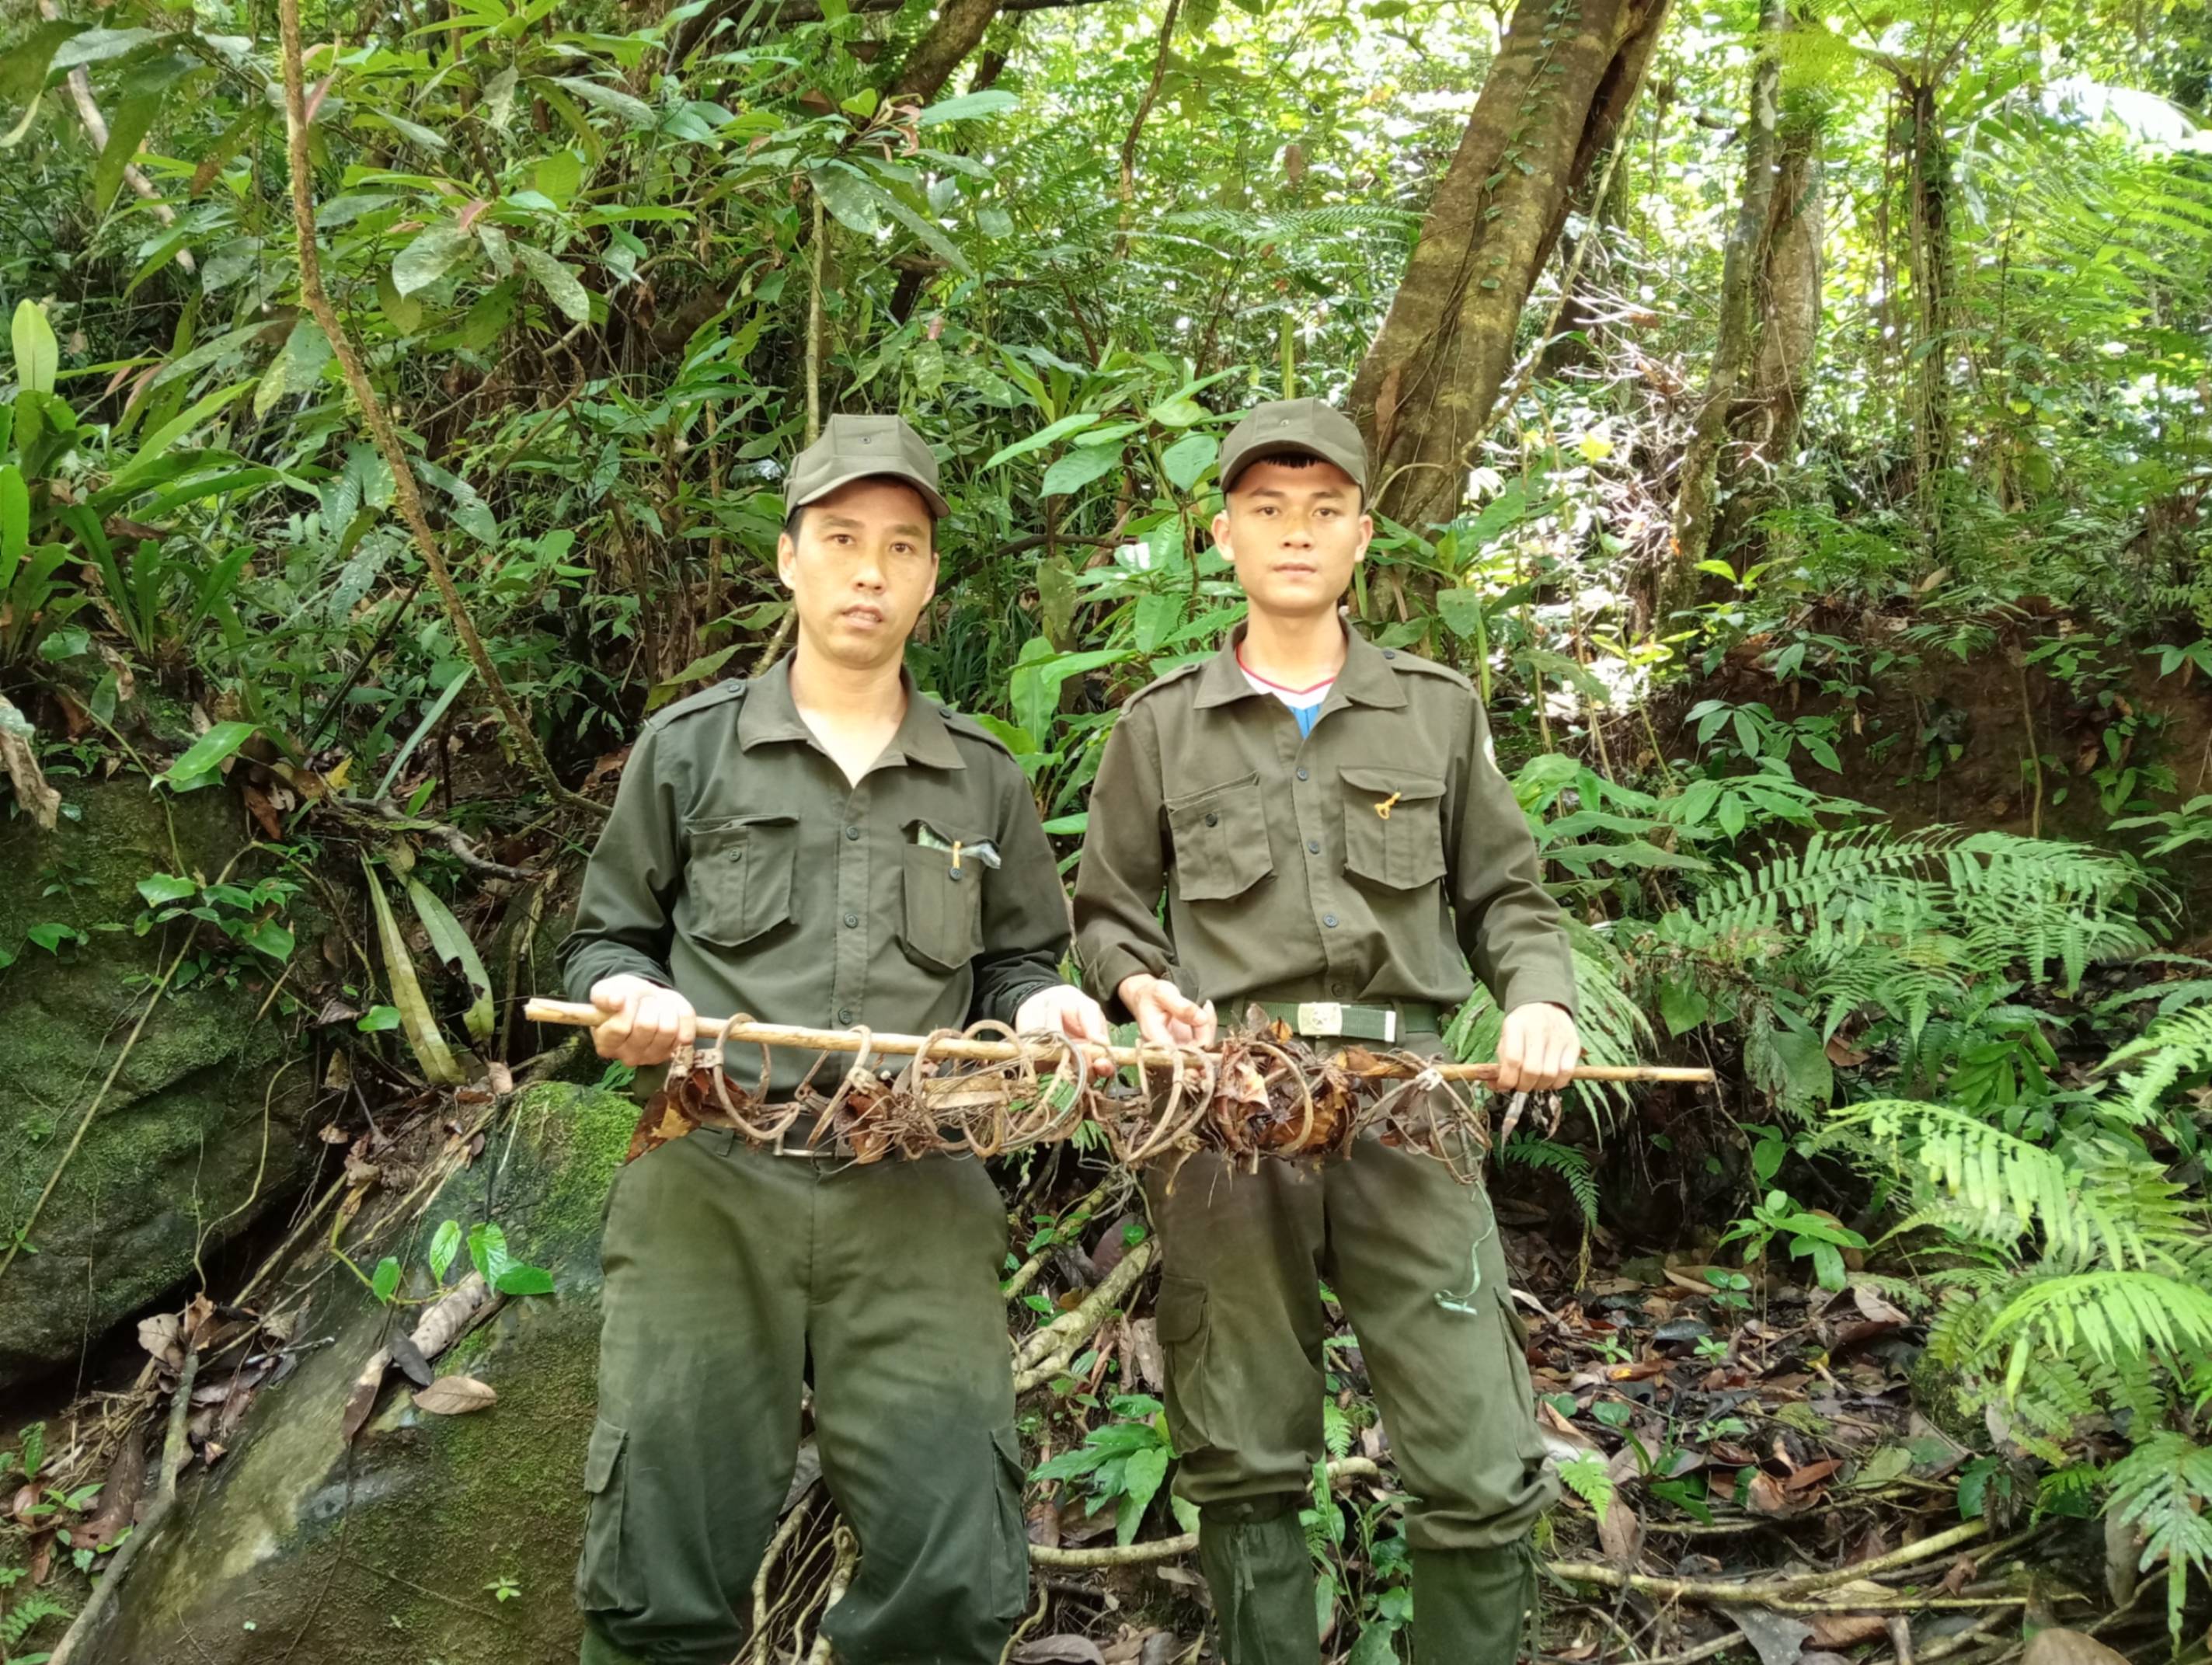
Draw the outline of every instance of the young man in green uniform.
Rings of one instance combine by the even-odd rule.
[[[1470,994],[1469,962],[1507,1013],[1498,1055],[1505,1091],[1560,1085],[1578,1054],[1571,957],[1522,814],[1492,759],[1484,710],[1466,677],[1399,650],[1377,648],[1344,626],[1337,605],[1371,536],[1364,442],[1350,421],[1319,400],[1262,404],[1232,430],[1219,459],[1225,502],[1212,532],[1248,595],[1248,619],[1217,655],[1164,676],[1125,706],[1101,760],[1073,907],[1085,981],[1159,1042],[1212,1039],[1216,1009],[1239,1019],[1255,1003],[1324,1047],[1341,1039],[1437,1054],[1447,1012]],[[1323,1276],[1349,1314],[1406,1487],[1419,1665],[1512,1665],[1534,1588],[1529,1528],[1557,1492],[1534,1420],[1530,1381],[1490,1205],[1434,1159],[1363,1139],[1342,1162],[1267,1162],[1244,1174],[1204,1153],[1147,1181],[1164,1261],[1158,1312],[1181,1494],[1200,1506],[1201,1555],[1229,1665],[1312,1665],[1320,1657],[1313,1572],[1297,1517],[1323,1447]]]
[[[586,1462],[589,1513],[576,1593],[588,1620],[584,1662],[725,1665],[747,1640],[753,1580],[794,1469],[803,1381],[811,1364],[822,1473],[860,1546],[859,1572],[823,1624],[845,1665],[994,1665],[1026,1602],[1021,1475],[1000,1269],[1006,1232],[1001,1201],[979,1164],[939,1158],[857,1165],[840,1149],[763,1151],[727,1129],[705,1127],[646,1152],[620,1173],[606,1214],[599,1412]],[[902,668],[902,647],[936,584],[935,519],[946,511],[930,448],[897,416],[836,416],[791,467],[778,562],[798,617],[796,652],[755,683],[725,682],[651,719],[632,751],[561,957],[568,991],[611,1015],[593,1033],[601,1056],[647,1067],[693,1040],[698,1012],[807,1026],[921,1034],[985,1017],[1103,1042],[1098,1006],[1058,977],[1069,933],[1065,896],[1023,772],[983,727],[921,696]],[[770,1098],[796,1091],[811,1056],[775,1052]],[[733,1054],[731,1074],[750,1085],[752,1063]]]

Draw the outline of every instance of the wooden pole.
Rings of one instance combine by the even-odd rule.
[[[1018,1043],[949,1036],[932,1041],[921,1036],[830,1030],[756,1023],[737,1024],[702,1016],[696,1021],[699,1036],[719,1037],[726,1047],[769,1046],[829,1052],[884,1054],[913,1054],[927,1045],[931,1056],[981,1062],[1008,1062],[1024,1055],[1048,1064],[1066,1054],[1059,1042],[1042,1038]],[[1580,1066],[1571,1073],[1577,1081],[1714,1083],[1714,1073],[1707,1067],[1639,1066]],[[592,1028],[610,1016],[592,1005],[533,999],[526,1002],[525,1017],[536,1023]],[[1103,1048],[1115,1065],[1172,1066],[1189,1061],[1189,1054],[1154,1047]],[[1480,1082],[1494,1080],[1498,1066],[1494,1063],[1443,1062],[1432,1066],[1442,1079]],[[1380,1060],[1393,1066],[1386,1073],[1410,1076],[1413,1067],[1387,1057]],[[1087,1057],[1103,1049],[1077,1043]]]

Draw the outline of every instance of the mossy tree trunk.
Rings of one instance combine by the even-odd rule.
[[[1389,313],[1357,374],[1350,409],[1370,441],[1379,513],[1414,526],[1447,519],[1459,508],[1475,447],[1511,365],[1520,311],[1559,234],[1571,203],[1630,110],[1667,11],[1667,0],[1521,0],[1460,144],[1435,197]]]
[[[1721,458],[1741,388],[1755,359],[1759,319],[1756,300],[1771,234],[1779,150],[1779,34],[1787,23],[1786,0],[1767,0],[1761,24],[1761,49],[1753,73],[1748,116],[1744,130],[1744,182],[1725,249],[1717,343],[1680,466],[1673,521],[1672,570],[1662,590],[1657,613],[1662,621],[1694,592],[1694,571],[1711,546],[1717,498],[1721,486]]]

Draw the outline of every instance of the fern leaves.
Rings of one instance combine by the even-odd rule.
[[[2178,1431],[2160,1431],[2142,1441],[2109,1471],[2112,1508],[2119,1518],[2143,1534],[2144,1547],[2138,1567],[2147,1571],[2163,1559],[2167,1567],[2169,1624],[2178,1649],[2189,1566],[2212,1566],[2212,1448],[2198,1445]]]

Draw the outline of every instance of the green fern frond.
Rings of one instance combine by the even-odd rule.
[[[46,1619],[71,1617],[73,1610],[47,1592],[34,1590],[19,1599],[0,1621],[0,1649],[13,1654],[36,1626]]]
[[[1333,1398],[1323,1401],[1323,1419],[1325,1447],[1332,1459],[1342,1459],[1349,1455],[1357,1433],[1345,1411]]]
[[[2120,1519],[2142,1533],[2145,1546],[2137,1567],[2147,1571],[2163,1559],[2166,1564],[2169,1627],[2178,1648],[2189,1571],[2212,1577],[2212,1447],[2201,1446],[2179,1432],[2162,1430],[2142,1441],[2108,1471],[2112,1508]]]
[[[2121,1078],[2111,1103],[2131,1125],[2141,1125],[2155,1118],[2159,1100],[2183,1079],[2212,1069],[2212,1003],[2173,1012],[2154,1021],[2141,1036],[2111,1053],[2099,1068],[2107,1074],[2130,1064],[2138,1066]]]
[[[1873,1140],[1892,1142],[1899,1157],[1967,1213],[1979,1217],[1983,1241],[2015,1240],[2039,1228],[2050,1250],[2086,1264],[2100,1255],[2119,1267],[2171,1264],[2172,1255],[2197,1239],[2180,1187],[2166,1179],[2161,1170],[2116,1143],[2085,1142],[2065,1156],[2003,1131],[1966,1112],[1913,1101],[1881,1100],[1855,1106],[1837,1119],[1841,1124],[1863,1126]]]
[[[1582,1213],[1586,1228],[1598,1224],[1599,1190],[1589,1161],[1581,1152],[1564,1145],[1522,1133],[1500,1145],[1497,1153],[1499,1163],[1520,1165],[1555,1175],[1566,1184]]]
[[[2170,1358],[2212,1349],[2212,1292],[2157,1273],[2137,1270],[2103,1270],[2060,1275],[2031,1283],[2014,1296],[1990,1323],[1984,1340],[1992,1345],[2011,1334],[2014,1344],[2006,1381],[2007,1394],[2016,1392],[2033,1358],[2083,1350],[2108,1364],[2130,1353],[2141,1355],[2155,1347]]]
[[[1593,1453],[1586,1453],[1559,1465],[1559,1475],[1566,1486],[1589,1504],[1600,1522],[1603,1522],[1613,1499],[1615,1490],[1606,1459]]]

